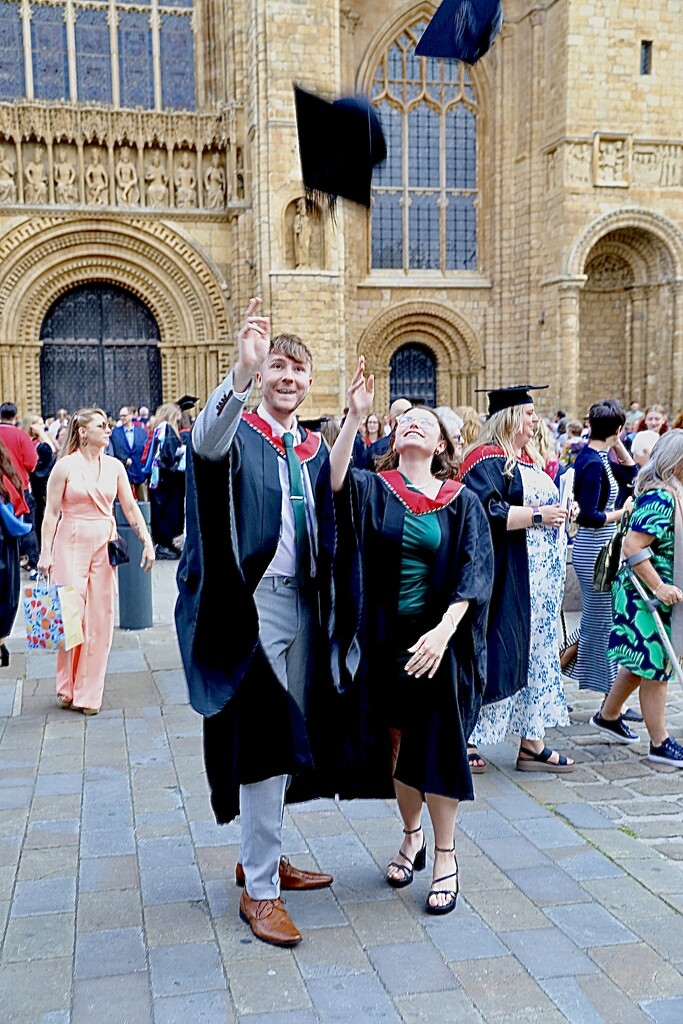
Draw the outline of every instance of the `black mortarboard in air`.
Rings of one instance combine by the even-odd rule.
[[[176,404],[180,407],[181,411],[187,411],[193,408],[198,400],[197,396],[193,396],[186,394],[177,400],[175,404]]]
[[[504,409],[515,406],[533,403],[534,398],[528,393],[532,390],[539,390],[546,389],[549,385],[536,385],[524,384],[490,390],[484,389],[476,389],[479,393],[484,392],[488,394],[489,402],[488,415],[490,416]]]
[[[343,98],[331,103],[294,85],[297,126],[303,179],[308,207],[316,211],[325,199],[333,213],[338,195],[370,208],[371,180],[373,167],[386,158],[386,143],[376,112],[364,97]]]
[[[444,0],[424,32],[416,47],[416,54],[420,56],[459,60],[472,65],[488,51],[501,27],[503,17],[501,0]]]

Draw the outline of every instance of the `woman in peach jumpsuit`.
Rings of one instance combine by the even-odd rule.
[[[105,413],[98,409],[83,409],[73,415],[63,455],[58,460],[48,482],[46,510],[42,530],[42,549],[38,569],[58,585],[71,585],[82,599],[84,643],[68,651],[57,651],[56,695],[60,706],[95,715],[101,707],[107,662],[112,640],[115,614],[116,572],[108,560],[108,541],[117,534],[112,509],[117,497],[129,523],[143,544],[142,564],[148,572],[154,563],[154,547],[141,513],[133,497],[125,469],[120,461],[104,454],[110,434]]]

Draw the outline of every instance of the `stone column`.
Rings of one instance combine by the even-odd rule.
[[[559,295],[560,351],[562,359],[566,361],[560,393],[560,398],[564,407],[576,412],[578,400],[580,345],[580,292],[586,280],[585,274],[575,278],[567,278],[559,282]]]
[[[673,295],[672,332],[672,393],[673,405],[672,412],[680,405],[683,399],[683,279],[679,278],[673,282],[672,290]]]

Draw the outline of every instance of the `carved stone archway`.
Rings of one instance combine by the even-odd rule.
[[[438,405],[473,404],[474,395],[484,363],[483,353],[475,332],[463,317],[448,307],[437,302],[406,301],[396,304],[375,318],[363,333],[359,341],[358,351],[365,354],[369,369],[375,373],[377,402],[377,408],[387,408],[389,403],[389,368],[392,354],[400,347],[410,342],[423,344],[433,353],[436,363],[436,396]]]
[[[230,319],[224,295],[226,288],[221,272],[183,236],[166,225],[143,220],[34,218],[12,228],[0,241],[0,387],[4,396],[12,396],[23,409],[40,408],[40,329],[45,314],[55,300],[75,286],[91,282],[106,282],[123,287],[137,296],[150,309],[159,326],[164,396],[169,399],[186,390],[203,398],[227,367],[226,337],[231,336]]]
[[[617,394],[627,402],[634,397],[645,403],[659,402],[679,406],[683,395],[683,233],[677,225],[661,214],[638,208],[624,208],[601,216],[584,230],[567,254],[560,285],[559,314],[563,359],[566,364],[564,403],[578,414],[584,413],[586,404],[607,394]]]

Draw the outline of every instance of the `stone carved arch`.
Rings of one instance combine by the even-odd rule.
[[[227,337],[230,324],[223,292],[225,284],[219,271],[182,236],[163,224],[134,219],[126,222],[89,219],[66,221],[55,218],[34,218],[9,231],[0,241],[0,343],[35,345],[39,340],[42,321],[52,302],[75,285],[98,280],[119,284],[135,294],[150,308],[160,328],[162,345],[205,343]]]
[[[394,305],[376,317],[368,326],[359,339],[358,352],[366,355],[368,367],[376,373],[378,407],[388,407],[389,395],[389,368],[392,354],[405,343],[414,342],[424,344],[435,355],[437,376],[437,405],[472,404],[479,376],[485,365],[482,349],[476,334],[464,317],[448,307],[436,302],[408,300]]]
[[[670,260],[670,274],[673,279],[683,279],[683,231],[673,222],[663,215],[652,211],[634,207],[613,211],[600,217],[588,226],[569,251],[565,270],[568,277],[576,278],[582,276],[589,255],[596,245],[604,236],[619,232],[628,233],[630,245],[635,246],[652,261],[657,258],[659,272],[665,263]],[[652,238],[658,241],[660,245],[652,245]]]

